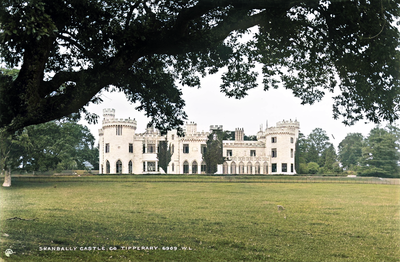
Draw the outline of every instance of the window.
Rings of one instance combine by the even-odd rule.
[[[133,144],[131,143],[129,143],[129,153],[133,153]]]
[[[275,163],[273,164],[272,165],[272,172],[277,172],[277,164]]]
[[[189,153],[189,144],[183,144],[183,153]]]
[[[154,162],[147,162],[147,171],[150,172],[155,172],[156,170],[156,163]]]
[[[247,174],[252,174],[252,163],[250,162],[248,162],[247,167]]]
[[[192,174],[197,174],[198,170],[197,172],[198,169],[198,166],[196,161],[193,161],[192,166]]]
[[[122,172],[122,163],[119,159],[116,163],[116,172],[117,174],[121,174]]]
[[[174,140],[174,134],[171,135],[171,140]]]
[[[271,143],[277,143],[277,137],[272,137],[271,139]]]
[[[106,143],[105,146],[105,153],[109,153],[110,151],[110,147],[109,143]]]
[[[287,163],[282,163],[282,172],[287,172]]]
[[[143,172],[146,172],[146,162],[143,162]]]
[[[292,149],[291,148],[290,155],[292,159],[294,155],[294,150]]]
[[[244,164],[245,163],[241,162],[239,164],[239,174],[244,174]]]
[[[172,145],[171,150],[171,154],[174,154],[174,145]]]
[[[261,163],[257,162],[255,164],[255,174],[260,174],[261,172],[260,164]]]
[[[206,163],[203,161],[202,160],[201,167],[201,173],[206,173],[207,172],[206,168],[207,169]]]
[[[223,165],[223,174],[228,174],[228,166],[227,162],[224,162]]]
[[[292,143],[294,143],[294,138],[292,136],[290,139],[291,144]]]
[[[109,174],[110,172],[110,164],[108,160],[106,162],[106,173]]]
[[[271,150],[271,154],[272,158],[276,158],[277,156],[277,149],[275,148]]]
[[[129,174],[132,174],[133,170],[132,166],[133,168],[132,161],[129,161],[128,166],[128,170]]]
[[[146,153],[146,147],[144,143],[143,146],[143,153]],[[145,170],[144,169],[144,171],[145,171]]]
[[[256,150],[250,150],[250,156],[256,156]]]
[[[232,150],[227,150],[227,156],[232,156]]]
[[[236,174],[236,166],[235,162],[232,162],[231,165],[231,174]]]
[[[183,164],[183,172],[184,174],[188,174],[189,172],[189,164],[186,160]]]
[[[294,170],[294,164],[292,162],[291,167],[291,171],[293,174]]]
[[[175,167],[174,163],[172,163],[172,172],[174,172],[174,167]]]
[[[156,151],[156,149],[155,144],[148,144],[147,147],[147,153],[155,153]]]
[[[206,152],[206,144],[201,144],[201,153],[204,155]]]
[[[122,125],[117,125],[116,128],[116,135],[121,136],[122,134]]]
[[[268,174],[268,165],[265,161],[263,167],[264,167],[264,171],[263,169],[264,174]]]

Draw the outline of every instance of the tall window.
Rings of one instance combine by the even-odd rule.
[[[292,162],[291,167],[291,172],[294,172],[294,164]]]
[[[202,160],[201,167],[201,173],[206,173],[207,172],[206,168],[207,169],[206,163],[203,161]]]
[[[271,154],[272,158],[276,158],[277,156],[277,150],[278,149],[274,148],[271,150]]]
[[[271,168],[273,169],[270,171],[274,172],[277,172],[277,164],[275,163],[273,163]]]
[[[250,162],[248,162],[247,167],[247,174],[252,174],[252,163]]]
[[[109,174],[110,172],[110,164],[108,160],[106,162],[106,174]]]
[[[189,153],[189,144],[183,144],[183,153]]]
[[[287,163],[282,163],[282,172],[287,172]]]
[[[189,164],[186,160],[183,164],[183,172],[184,174],[188,174],[189,172]]]
[[[271,143],[277,143],[277,137],[272,137],[271,139]]]
[[[201,153],[204,155],[206,152],[206,144],[201,144]]]
[[[250,156],[256,156],[256,150],[250,150]]]
[[[192,166],[192,174],[197,174],[198,170],[198,165],[196,161],[193,161]]]
[[[109,153],[110,151],[110,147],[109,143],[106,143],[105,146],[105,153]]]
[[[175,167],[174,163],[172,163],[172,172],[174,172],[174,167]]]
[[[255,174],[260,174],[261,172],[260,164],[261,163],[257,162],[255,164]]]
[[[116,128],[116,135],[121,136],[122,134],[122,125],[117,125]]]
[[[292,149],[291,148],[290,155],[292,159],[294,155],[294,150]]]
[[[133,153],[133,144],[131,143],[129,143],[129,153]]]
[[[227,162],[224,162],[223,165],[223,174],[228,174],[228,166]]]
[[[133,168],[132,161],[129,161],[128,166],[128,170],[129,174],[132,174],[133,172]]]
[[[244,174],[244,164],[245,163],[241,162],[239,164],[239,174]]]
[[[292,143],[294,143],[294,138],[292,136],[290,139],[291,144]]]
[[[171,153],[172,154],[174,154],[174,144],[172,144]]]
[[[116,173],[118,173],[118,174],[122,173],[122,163],[119,159],[116,163]]]
[[[236,174],[236,166],[235,162],[232,162],[231,165],[231,174]]]

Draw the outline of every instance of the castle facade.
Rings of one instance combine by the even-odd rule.
[[[223,130],[223,126],[217,125],[212,125],[209,132],[197,132],[197,124],[192,122],[185,124],[183,137],[178,136],[177,130],[168,131],[166,135],[161,135],[157,129],[150,127],[143,133],[136,133],[137,123],[135,119],[121,119],[115,118],[115,109],[103,109],[102,129],[99,130],[99,155],[100,173],[109,174],[147,174],[165,172],[169,174],[200,174],[206,172],[206,165],[202,156],[206,149],[207,136],[214,131]],[[267,127],[257,133],[257,141],[244,140],[244,130],[240,128],[235,128],[235,140],[223,140],[223,152],[224,162],[218,169],[218,174],[289,174],[295,174],[295,146],[299,132],[299,121],[289,121],[277,122],[276,127]],[[159,168],[157,155],[160,141],[166,141],[172,155],[166,171]]]

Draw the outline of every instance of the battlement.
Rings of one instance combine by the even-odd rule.
[[[210,125],[210,131],[223,131],[223,125]]]
[[[293,127],[298,128],[300,127],[300,123],[297,120],[293,121],[291,119],[288,121],[284,120],[279,122],[277,122],[276,127]]]

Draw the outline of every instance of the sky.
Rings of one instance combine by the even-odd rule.
[[[197,131],[209,131],[210,125],[223,125],[224,130],[233,130],[237,128],[244,128],[245,135],[256,135],[262,125],[264,130],[268,122],[268,127],[275,126],[277,122],[284,120],[296,120],[300,122],[300,132],[307,136],[316,128],[321,128],[326,131],[331,143],[337,148],[338,144],[345,138],[348,133],[361,133],[366,137],[375,124],[361,121],[352,126],[346,126],[342,123],[342,119],[334,120],[332,110],[333,101],[329,92],[321,101],[310,105],[301,105],[301,100],[294,97],[290,90],[282,88],[267,91],[263,91],[262,84],[255,89],[249,91],[249,95],[240,100],[229,98],[220,92],[219,87],[221,83],[220,75],[212,75],[202,79],[202,88],[182,87],[183,98],[186,102],[185,110],[188,117],[188,121],[197,123]],[[143,133],[149,120],[145,117],[143,112],[135,111],[136,105],[128,102],[123,93],[113,93],[102,93],[103,102],[98,105],[91,105],[87,106],[88,111],[100,115],[99,123],[95,125],[89,125],[84,119],[80,123],[88,126],[94,136],[98,139],[98,131],[101,127],[102,112],[103,108],[115,108],[116,118],[135,118],[137,122],[137,133]]]

